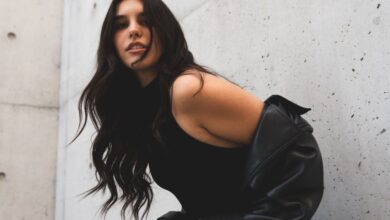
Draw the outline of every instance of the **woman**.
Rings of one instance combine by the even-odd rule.
[[[248,152],[266,103],[227,80],[220,79],[219,75],[197,64],[188,48],[181,28],[174,16],[161,0],[113,0],[102,26],[99,46],[96,73],[82,93],[79,103],[80,123],[76,139],[85,127],[86,121],[89,115],[97,131],[92,147],[93,163],[96,169],[98,184],[88,191],[87,195],[108,187],[111,195],[104,205],[102,210],[105,214],[118,199],[117,185],[123,194],[118,198],[124,202],[121,214],[125,219],[125,210],[131,206],[133,216],[138,220],[140,208],[146,204],[146,209],[142,217],[148,212],[153,196],[150,177],[146,172],[147,164],[156,183],[173,193],[182,204],[183,210],[165,215],[166,219],[199,219],[219,214],[238,213],[247,209],[247,197],[240,191]]]

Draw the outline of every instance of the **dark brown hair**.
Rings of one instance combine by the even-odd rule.
[[[148,214],[153,197],[153,192],[151,188],[151,177],[145,173],[148,163],[148,158],[145,146],[136,137],[136,130],[135,119],[132,115],[131,109],[134,92],[140,88],[140,84],[135,76],[134,71],[124,65],[117,55],[112,37],[115,32],[114,19],[119,0],[113,0],[109,8],[102,26],[97,56],[97,67],[93,77],[81,94],[78,105],[79,115],[79,125],[75,137],[70,143],[74,142],[85,128],[89,116],[96,130],[96,134],[91,147],[93,164],[96,170],[95,174],[98,184],[87,191],[84,197],[102,190],[104,193],[107,187],[111,197],[102,205],[101,214],[105,215],[118,199],[118,193],[117,186],[119,186],[122,192],[119,199],[124,202],[121,212],[122,219],[125,219],[126,209],[131,205],[132,215],[139,220],[139,212],[141,207],[146,204],[146,208],[141,219]],[[159,128],[165,119],[162,115],[171,109],[169,90],[174,80],[181,74],[187,70],[194,70],[224,77],[195,62],[192,54],[189,50],[182,30],[177,20],[165,4],[160,0],[144,0],[144,11],[148,27],[151,32],[152,28],[156,31],[157,36],[152,36],[151,43],[154,37],[158,37],[159,41],[164,48],[156,66],[160,79],[160,86],[161,104],[154,119],[152,128],[153,137],[162,144]],[[145,57],[148,49],[137,62]],[[202,87],[204,81],[201,75]]]

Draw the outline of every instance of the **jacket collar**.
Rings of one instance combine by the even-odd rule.
[[[256,178],[260,171],[266,167],[267,161],[272,160],[274,154],[288,146],[288,143],[293,141],[305,130],[312,130],[312,128],[308,122],[299,116],[311,110],[311,109],[300,106],[285,98],[279,95],[272,95],[264,101],[265,105],[261,115],[253,138],[249,149],[244,171],[244,177],[241,190],[246,192],[246,187],[251,187],[250,184],[254,178]]]

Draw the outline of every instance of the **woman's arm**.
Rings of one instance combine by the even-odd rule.
[[[201,80],[193,74],[179,76],[173,84],[173,107],[176,114],[191,118],[200,126],[207,130],[211,134],[228,141],[244,145],[250,144],[264,105],[264,102],[260,100],[254,95],[227,81],[219,78],[210,74],[204,74],[204,85],[200,92],[194,95],[201,87]]]

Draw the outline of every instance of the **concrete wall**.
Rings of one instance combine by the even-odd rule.
[[[217,0],[187,1],[165,0],[178,17],[185,32],[190,48],[199,62],[205,64],[238,83],[264,100],[272,94],[280,94],[303,106],[313,108],[305,116],[314,128],[314,133],[321,148],[325,167],[325,196],[314,219],[390,219],[390,188],[387,183],[390,179],[389,143],[390,113],[385,110],[390,108],[390,32],[390,4],[383,1],[341,0],[322,1],[296,0],[289,1],[275,0]],[[81,1],[66,0],[65,5],[61,78],[60,125],[56,220],[89,219],[99,219],[96,213],[103,200],[101,195],[82,200],[77,195],[95,184],[92,171],[89,167],[89,150],[92,131],[91,125],[74,145],[64,147],[76,131],[77,119],[76,104],[79,94],[90,78],[94,68],[96,49],[101,23],[105,15],[109,2]],[[155,186],[157,194],[148,219],[154,219],[170,210],[180,210],[180,205],[170,193]],[[107,215],[107,219],[119,219],[119,205]]]
[[[54,215],[55,178],[58,131],[58,99],[60,68],[60,46],[61,48],[63,2],[59,0],[46,1],[38,0],[31,1],[25,0],[18,0],[14,1],[0,1],[0,219],[9,220],[52,220]]]

